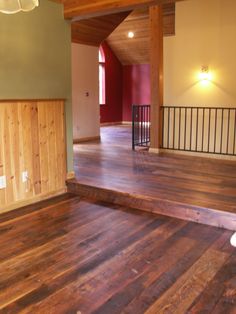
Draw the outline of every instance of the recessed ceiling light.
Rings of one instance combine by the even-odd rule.
[[[236,247],[236,233],[234,233],[231,238],[230,242],[232,246]]]
[[[130,31],[128,33],[128,38],[133,38],[134,36],[134,32]]]

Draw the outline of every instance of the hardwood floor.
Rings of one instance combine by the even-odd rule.
[[[114,126],[110,127],[101,127],[101,133],[102,141],[84,143],[74,146],[74,160],[76,176],[76,180],[71,180],[68,185],[71,192],[78,193],[85,196],[99,198],[103,200],[150,211],[155,212],[221,227],[236,230],[236,161],[230,161],[179,155],[165,154],[150,154],[145,151],[133,152],[131,148],[131,128],[126,126]]]
[[[189,313],[236,313],[236,250],[229,245],[230,231],[158,215],[87,199],[81,199],[77,196],[65,195],[33,206],[29,206],[0,216],[1,249],[0,254],[0,313],[28,313],[32,314],[89,313],[113,314],[118,313],[134,314]]]

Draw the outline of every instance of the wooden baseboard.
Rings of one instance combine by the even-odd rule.
[[[93,141],[97,140],[100,141],[100,134],[99,136],[87,137],[82,138],[78,139],[74,139],[73,142],[75,144],[77,144],[85,142]]]
[[[149,148],[149,152],[152,153],[160,154],[158,153],[160,153],[160,149],[158,148]]]
[[[122,123],[122,121],[117,121],[119,122],[110,122],[100,123],[100,126],[104,127],[102,126],[108,126],[121,125]]]
[[[222,155],[210,153],[209,154],[207,153],[194,152],[182,151],[175,150],[163,149],[159,149],[160,154],[161,153],[170,154],[175,154],[189,156],[199,157],[206,158],[219,159],[223,160],[236,161],[236,156],[232,156]],[[153,152],[150,150],[149,148],[149,152]]]
[[[73,171],[69,172],[68,172],[66,176],[67,180],[72,179],[76,178],[75,177],[75,172]]]
[[[111,122],[101,123],[100,125],[101,127],[105,126],[109,126],[122,125],[132,125],[132,122],[130,121],[120,121],[118,122]]]
[[[30,205],[41,201],[46,200],[55,196],[57,196],[63,194],[67,192],[67,188],[66,186],[63,188],[58,190],[43,194],[41,194],[38,196],[33,197],[26,200],[21,200],[9,205],[5,206],[4,207],[0,209],[0,214],[3,213],[7,212],[20,208],[24,206]]]

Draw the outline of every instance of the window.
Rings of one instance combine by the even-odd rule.
[[[99,52],[99,101],[100,105],[104,105],[105,103],[105,57],[104,52],[102,48],[103,47],[100,47]]]

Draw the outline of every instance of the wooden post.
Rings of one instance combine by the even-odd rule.
[[[161,106],[163,106],[163,14],[162,5],[158,5],[154,6],[151,6],[149,10],[150,30],[150,56],[151,94],[151,151],[155,152],[159,152],[161,146],[162,138],[162,127]]]

